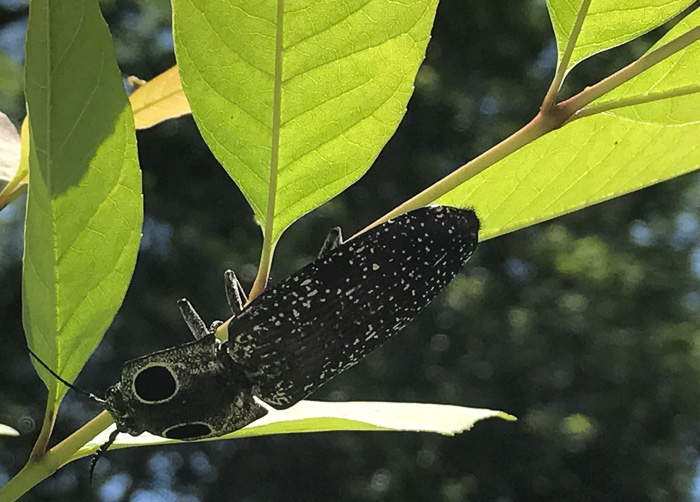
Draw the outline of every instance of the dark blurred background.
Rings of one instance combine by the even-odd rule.
[[[696,485],[700,415],[700,236],[697,210],[700,205],[700,179],[696,173],[482,244],[462,274],[423,315],[402,334],[314,395],[315,399],[436,402],[506,410],[520,418],[514,423],[491,419],[456,437],[408,433],[326,433],[112,451],[98,466],[94,484],[89,484],[87,459],[66,466],[25,496],[24,500],[173,501],[225,500],[248,501],[669,501],[700,500]],[[273,282],[314,258],[329,228],[340,224],[349,235],[516,130],[535,114],[555,68],[556,50],[544,0],[441,1],[432,39],[405,119],[369,173],[349,190],[295,224],[281,239],[273,269]],[[189,335],[177,312],[175,300],[186,295],[207,320],[227,316],[222,271],[233,267],[249,288],[254,275],[262,237],[242,196],[204,145],[190,116],[138,133],[145,192],[144,236],[134,277],[121,310],[76,384],[101,393],[116,380],[123,361],[188,340]],[[28,361],[21,323],[21,271],[23,196],[0,214],[0,422],[22,431],[19,438],[0,437],[0,486],[26,462],[41,423],[45,389]],[[102,2],[123,74],[149,79],[174,64],[167,0],[114,0]],[[23,116],[22,73],[26,0],[0,0],[0,108],[18,124]],[[568,95],[630,62],[660,36],[659,29],[642,39],[591,59],[572,72],[564,93]],[[100,411],[70,392],[61,409],[54,437],[62,439]]]

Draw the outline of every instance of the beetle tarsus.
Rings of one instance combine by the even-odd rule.
[[[94,472],[96,464],[99,460],[106,452],[109,448],[115,441],[120,431],[116,428],[109,436],[107,441],[99,447],[95,453],[92,457],[89,471],[89,475],[90,483],[92,483],[93,477]]]
[[[333,227],[329,232],[323,244],[319,253],[318,258],[324,258],[333,251],[343,244],[342,232],[340,227]]]

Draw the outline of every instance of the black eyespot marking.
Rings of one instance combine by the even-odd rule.
[[[212,433],[212,429],[207,425],[203,423],[192,423],[190,424],[184,424],[178,425],[166,430],[163,434],[166,438],[173,439],[179,439],[181,440],[192,439],[206,436]]]
[[[444,206],[433,206],[404,213],[344,243],[338,229],[331,232],[318,258],[256,298],[243,310],[240,299],[242,287],[229,277],[229,298],[234,316],[228,323],[228,340],[220,341],[187,302],[181,302],[181,310],[196,340],[133,360],[124,365],[119,382],[108,390],[104,406],[114,417],[118,431],[136,435],[146,431],[172,439],[189,440],[222,435],[240,429],[268,413],[260,400],[277,409],[285,409],[300,401],[402,330],[451,281],[475,250],[478,241],[479,221],[474,211]]]
[[[164,366],[157,365],[153,365],[147,367],[138,373],[134,380],[134,390],[138,398],[144,401],[153,402],[157,402],[167,400],[173,397],[176,392],[177,387],[177,383],[171,371]]]

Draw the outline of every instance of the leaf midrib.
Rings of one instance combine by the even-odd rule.
[[[282,66],[284,49],[283,44],[283,27],[285,0],[277,0],[277,16],[275,40],[275,56],[273,96],[272,125],[271,150],[270,163],[270,181],[268,195],[268,201],[266,210],[264,244],[267,250],[273,248],[273,230],[277,185],[280,143],[281,121]]]

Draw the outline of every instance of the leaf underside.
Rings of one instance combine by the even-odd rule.
[[[324,203],[358,180],[368,169],[403,117],[419,65],[423,59],[437,4],[436,0],[397,2],[390,0],[308,1],[300,0],[252,2],[223,0],[173,0],[175,48],[184,89],[203,138],[246,197],[273,247],[282,232],[299,217]]]
[[[500,411],[436,404],[373,402],[334,402],[302,401],[287,410],[271,410],[265,417],[242,429],[219,438],[210,438],[206,441],[278,434],[304,433],[339,431],[407,431],[439,433],[445,435],[453,435],[470,429],[477,421],[487,418],[497,417],[507,420],[515,420],[515,417]],[[180,442],[148,434],[143,434],[137,437],[121,434],[115,442],[113,448],[121,448],[176,443]],[[113,427],[99,435],[80,449],[71,460],[92,454],[104,443]]]
[[[23,266],[23,321],[29,347],[68,381],[72,381],[100,341],[121,303],[133,270],[140,237],[142,216],[141,182],[132,117],[114,54],[112,40],[97,3],[90,0],[63,2],[38,0],[31,3],[27,38],[26,93],[29,117],[29,169],[31,181],[28,195]],[[67,389],[36,363],[37,370],[50,391],[49,410],[58,403]]]
[[[565,214],[698,169],[700,165],[700,144],[688,139],[700,137],[700,92],[676,97],[672,91],[699,84],[700,41],[697,41],[589,105],[612,104],[631,98],[658,95],[658,100],[619,108],[576,120],[540,138],[438,199],[437,203],[474,208],[482,223],[481,238],[487,239]],[[667,33],[650,51],[700,25],[700,10],[696,10]]]

